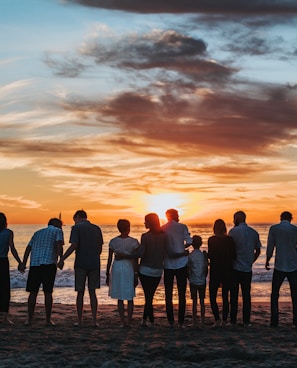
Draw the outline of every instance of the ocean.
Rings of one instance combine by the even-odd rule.
[[[259,233],[262,244],[262,248],[261,255],[255,263],[253,267],[252,300],[269,301],[271,289],[271,284],[274,260],[271,258],[271,271],[265,270],[266,250],[266,244],[268,231],[271,224],[251,224]],[[63,270],[58,270],[57,273],[54,292],[54,302],[64,304],[75,304],[76,296],[74,289],[74,274],[73,270],[74,256],[74,252],[65,262]],[[116,306],[117,301],[112,299],[108,296],[108,289],[105,283],[106,266],[108,254],[108,245],[110,240],[118,235],[118,231],[115,225],[100,225],[103,234],[104,242],[101,258],[101,287],[97,292],[99,304],[115,304]],[[25,289],[28,271],[29,261],[28,261],[26,273],[22,274],[17,270],[17,263],[9,252],[11,281],[11,301],[25,303],[28,296]],[[42,225],[9,225],[9,227],[14,233],[14,238],[15,246],[22,260],[25,249],[34,232],[46,226]],[[213,233],[211,224],[201,225],[188,225],[191,235],[200,235],[203,240],[202,250],[207,250],[207,240]],[[155,296],[154,303],[159,304],[163,304],[165,300],[163,282],[162,279]],[[286,280],[280,291],[280,301],[286,301],[290,299],[290,290]],[[130,236],[140,239],[141,234],[147,230],[142,226],[132,226]],[[65,225],[63,228],[65,243],[64,250],[68,249],[71,225]],[[143,293],[140,283],[136,289],[135,304],[143,304]],[[37,302],[43,303],[43,293],[40,291]],[[177,292],[175,287],[173,299],[177,301]],[[188,290],[187,296],[188,304],[190,299]],[[86,302],[88,302],[88,296],[86,292]]]

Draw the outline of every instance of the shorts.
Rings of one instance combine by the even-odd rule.
[[[205,299],[206,289],[206,284],[202,285],[198,285],[190,283],[190,287],[191,299],[197,299],[197,294],[199,295],[199,299],[201,300]]]
[[[28,292],[34,292],[38,293],[41,283],[43,286],[43,291],[48,293],[52,293],[53,291],[57,268],[56,264],[48,264],[50,265],[31,266],[29,270],[26,288],[27,293]]]
[[[99,269],[93,270],[86,270],[79,268],[75,268],[75,291],[81,292],[85,291],[86,279],[88,279],[88,290],[92,290],[100,288],[100,271]]]

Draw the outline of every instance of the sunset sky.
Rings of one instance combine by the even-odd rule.
[[[248,222],[278,222],[280,211],[288,210],[297,215],[297,1],[277,0],[152,0],[148,1],[132,0],[1,0],[0,23],[1,36],[0,83],[0,211],[7,215],[9,223],[44,223],[61,212],[65,223],[72,223],[72,215],[78,209],[86,209],[91,222],[114,224],[119,217],[141,224],[146,213],[153,211],[164,217],[164,211],[171,207],[178,208],[182,223],[210,223],[220,217],[231,223],[233,211],[246,210]]]

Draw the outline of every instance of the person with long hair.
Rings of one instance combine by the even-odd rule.
[[[212,311],[215,319],[215,326],[219,326],[221,322],[219,312],[217,301],[217,293],[219,288],[221,287],[222,291],[223,309],[222,318],[222,325],[225,325],[229,314],[229,297],[232,279],[233,269],[233,262],[235,258],[235,243],[232,237],[227,235],[227,231],[225,223],[222,219],[218,219],[214,222],[213,229],[214,235],[208,239],[208,255],[210,262],[209,289],[210,302]]]
[[[8,316],[10,300],[11,292],[10,283],[9,262],[8,255],[9,249],[13,256],[18,263],[18,267],[19,271],[24,272],[24,268],[21,260],[15,247],[14,242],[14,236],[13,231],[7,228],[7,219],[4,213],[1,212],[0,215],[0,313],[4,322],[8,324],[13,324],[13,322],[9,320]]]
[[[161,229],[159,218],[156,213],[150,213],[145,216],[145,226],[149,231],[143,234],[142,233],[139,251],[140,260],[139,271],[139,278],[144,292],[145,300],[142,325],[143,327],[147,326],[147,321],[148,319],[152,328],[154,325],[153,299],[163,273],[163,265],[165,253],[167,245],[167,234]]]

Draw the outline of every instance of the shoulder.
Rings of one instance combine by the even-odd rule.
[[[252,233],[257,236],[259,236],[259,235],[258,231],[254,228],[250,226],[247,226],[248,230]]]
[[[129,237],[129,238],[132,244],[133,243],[136,244],[134,243],[138,244],[139,244],[139,243],[138,239],[131,237]]]

